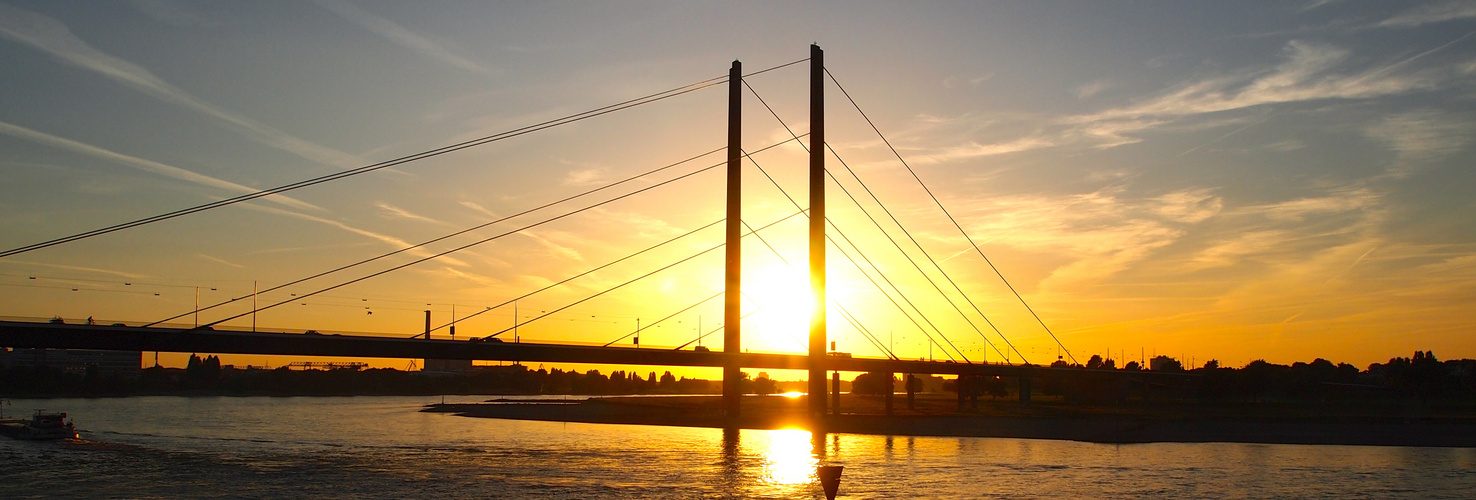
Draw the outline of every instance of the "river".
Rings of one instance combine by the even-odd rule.
[[[845,465],[840,498],[1470,498],[1476,495],[1476,449],[1199,443],[1109,444],[1023,439],[910,437],[837,434],[816,437],[803,430],[729,432],[715,429],[494,420],[417,412],[437,397],[137,397],[108,399],[15,400],[3,408],[7,417],[42,408],[70,413],[84,439],[79,442],[23,442],[0,438],[0,498],[824,498],[812,472],[817,464]],[[470,402],[485,399],[461,397],[447,402]]]

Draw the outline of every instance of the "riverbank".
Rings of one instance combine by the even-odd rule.
[[[1024,408],[1015,403],[990,402],[960,413],[953,398],[938,396],[919,397],[913,410],[905,409],[905,398],[896,398],[895,416],[884,416],[881,398],[846,395],[841,402],[842,414],[828,418],[820,424],[826,432],[883,435],[990,437],[1067,440],[1102,443],[1205,442],[1442,447],[1476,447],[1476,418],[1415,409],[1322,407],[1315,411],[1270,411],[1266,408],[1144,407],[1098,407],[1041,403]],[[814,428],[805,415],[805,399],[776,396],[749,396],[744,398],[742,416],[732,423],[722,417],[720,396],[684,396],[680,397],[622,397],[590,399],[576,404],[494,400],[486,403],[429,405],[422,411],[450,413],[468,417],[569,422],[756,429]]]

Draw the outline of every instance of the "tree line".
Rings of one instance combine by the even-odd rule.
[[[133,376],[100,373],[94,366],[80,372],[46,367],[16,367],[0,370],[0,397],[126,396],[131,395],[418,395],[456,394],[517,395],[559,394],[580,395],[707,394],[721,393],[721,381],[674,376],[669,370],[661,374],[619,370],[607,373],[596,370],[531,369],[523,364],[481,368],[462,373],[438,374],[389,368],[371,369],[292,370],[287,367],[272,369],[238,369],[223,367],[216,356],[200,357],[192,354],[185,369],[154,367],[144,369]],[[773,394],[777,385],[763,372],[751,380],[745,373],[741,386],[745,392],[753,394]]]

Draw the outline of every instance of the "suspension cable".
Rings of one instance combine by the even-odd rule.
[[[899,251],[907,260],[913,264],[913,265],[923,277],[929,281],[934,287],[945,299],[964,319],[968,324],[978,332],[981,337],[989,347],[993,348],[996,352],[1000,352],[998,348],[986,337],[973,322],[973,321],[964,314],[947,294],[943,292],[941,288],[933,281],[931,277],[927,275],[915,261],[908,255],[906,251],[902,250],[901,246],[897,244],[888,232],[884,230],[876,220],[872,217],[872,221],[881,232],[888,238]],[[788,125],[766,101],[757,92],[751,85],[744,81],[746,87],[760,102],[781,125],[783,127],[789,132],[791,136],[795,136],[795,133]],[[838,185],[853,202],[857,204],[858,208],[861,208],[862,212],[869,218],[871,218],[870,213],[866,211],[850,192],[839,182],[831,172],[827,169],[825,173]],[[849,166],[841,159],[840,159],[839,155],[835,155],[834,149],[828,147],[828,143],[826,146],[837,159],[849,170]],[[827,220],[833,227],[836,227],[836,231],[841,234],[843,238],[850,239],[845,236],[843,232],[840,231],[839,227],[834,225],[833,221]],[[922,313],[919,308],[918,313],[931,325],[933,325],[931,321],[927,319],[927,316]],[[945,341],[949,342],[950,346],[953,343],[939,330],[938,332],[940,336],[944,336]],[[860,253],[864,259],[868,260],[868,264],[871,262],[865,256],[863,252],[862,254],[858,247],[856,249],[858,253]],[[873,264],[873,269],[876,269],[877,273],[883,276],[884,279],[886,279],[884,274],[882,274],[879,268],[876,268]],[[906,298],[906,296],[901,294],[900,290],[898,290],[899,295],[902,295],[904,299],[911,305],[911,301]],[[802,143],[801,142],[801,147],[805,149],[808,153],[810,149]],[[995,331],[1000,334],[1001,338],[1004,338],[1002,333],[995,327]],[[793,199],[787,195],[787,192],[785,196],[790,199],[791,203],[795,203]],[[926,250],[919,245],[919,249],[921,249],[926,255]],[[775,182],[771,176],[770,181],[775,183],[776,187],[779,185]],[[938,271],[943,272],[940,266]],[[779,191],[783,192],[782,187]],[[982,311],[979,315],[983,316]],[[890,280],[887,280],[890,286]],[[907,231],[903,227],[904,232]],[[897,288],[893,284],[894,289]],[[913,306],[915,310],[917,306]],[[1002,352],[1000,356],[1004,356]],[[768,175],[765,171],[765,175],[768,176]],[[960,350],[960,355],[963,355]],[[898,224],[901,228],[900,222]],[[988,321],[987,317],[984,318]],[[933,327],[937,330],[936,326]],[[762,170],[761,166],[760,168],[761,172]],[[913,243],[916,243],[915,239]],[[828,240],[830,238],[827,236]],[[974,308],[977,310],[977,307]],[[853,265],[855,264],[853,261]],[[967,299],[967,295],[965,298]],[[993,326],[991,322],[991,326]],[[1006,341],[1008,343],[1007,338]],[[868,190],[869,193],[869,187]]]
[[[728,81],[725,75],[677,87],[621,102],[502,132],[401,157],[255,192],[249,193],[131,221],[11,249],[0,252],[1,258],[101,235],[259,198],[412,162],[535,132],[663,100],[720,85]],[[801,63],[807,58],[753,72],[749,76],[756,75]]]
[[[877,228],[940,294],[980,336],[988,346],[1003,357],[1008,358],[976,325],[920,266],[912,258],[849,191],[828,169],[826,173],[873,223]],[[852,175],[882,208],[892,220],[908,237],[938,270],[970,304],[974,309],[1001,338],[1004,342],[1024,359],[1024,355],[1017,349],[951,278],[911,234],[881,202],[832,147],[826,144],[826,148]],[[750,84],[744,83],[747,88],[782,126],[793,136],[793,131],[787,124]],[[801,143],[801,147],[810,150]]]
[[[433,328],[432,331],[436,331],[490,311],[524,299],[609,267],[624,261],[714,226],[724,221],[725,219],[718,220],[638,251],[602,265],[579,273],[520,296],[505,301],[494,306],[489,306],[482,310]],[[519,318],[514,318],[514,327],[521,325]]]
[[[692,231],[655,245],[599,267],[590,270],[524,295],[461,318],[452,321],[432,329],[433,332],[439,330],[489,311],[506,305],[574,279],[591,273],[658,247],[672,242],[676,240],[722,222],[727,219],[724,218]],[[755,151],[754,153],[765,151],[779,146],[790,141],[784,140],[770,145]],[[726,165],[726,162],[715,164],[708,167],[703,170],[714,168],[718,166]],[[799,139],[789,139],[797,141]],[[515,327],[517,321],[515,317]]]
[[[827,234],[825,239],[836,247],[847,260],[865,277],[896,307],[928,338],[930,342],[940,347],[940,350],[951,359],[954,357],[946,351],[942,349],[942,345],[937,343],[927,331],[905,309],[872,278],[861,267],[849,253],[845,252],[834,238]],[[753,159],[753,155],[751,153],[748,157],[749,161],[755,165],[765,176],[793,205],[799,208],[799,205],[775,179]],[[831,221],[827,220],[831,227],[835,229],[836,233],[840,234],[844,237],[843,231]],[[918,315],[923,317],[925,321],[932,325],[931,321],[928,321],[925,314],[914,306]],[[893,288],[899,296],[903,296],[904,300],[906,300],[905,294],[893,284]],[[882,274],[868,258],[867,261],[876,271],[880,275]],[[865,260],[865,254],[858,248],[860,247],[853,247]],[[939,336],[943,335],[940,329],[938,330]],[[945,336],[945,341],[947,341],[952,345],[951,341],[948,341]],[[938,329],[934,327],[936,331]],[[909,304],[911,304],[909,299]]]
[[[1073,362],[1079,364],[1070,351],[1059,339],[1002,273],[982,251],[957,220],[944,206],[934,193],[927,186],[880,130],[876,126],[828,69],[823,69],[827,75],[874,131],[878,135],[911,175],[923,188],[936,204],[966,239],[970,245],[985,261],[1036,320]]]
[[[304,298],[362,281],[476,246],[516,233],[580,213],[626,198],[726,165],[726,162],[720,162],[613,198],[556,216],[510,231],[412,261],[299,296],[297,298]],[[211,326],[267,309],[279,306],[297,299],[289,299],[210,323],[203,326]],[[764,149],[776,147],[795,139],[790,139],[768,146]]]
[[[24,246],[0,252],[1,258],[157,222],[310,186],[387,168],[527,134],[657,101],[722,84],[725,78],[715,78],[611,105],[467,141],[351,169],[228,198],[131,221]]]
[[[723,291],[718,292],[669,315],[647,325],[642,327],[604,344],[600,347],[608,347],[613,344],[633,335],[637,335],[642,331],[657,326],[658,324],[689,310],[723,295]]]
[[[392,256],[480,229],[582,197],[690,162],[726,149],[719,148],[708,152],[608,184],[507,216],[412,245],[299,279],[258,291],[257,294],[267,293]],[[214,304],[209,306],[144,325],[146,327],[169,321],[251,297],[251,295],[244,295]]]
[[[860,202],[828,169],[826,173],[830,178],[848,197],[877,228],[893,245],[904,257],[945,300],[979,335],[984,340],[988,346],[992,348],[1002,357],[1007,357],[1006,353],[1000,351],[979,328],[964,312],[954,301],[937,283],[934,279],[925,272],[922,268],[901,246],[881,225],[872,215]],[[934,263],[935,267],[947,278],[946,272],[942,270],[926,251],[920,245],[907,229],[898,222],[898,227],[913,241],[927,258]],[[1009,344],[1008,340],[988,318],[975,305],[975,309],[1006,343]],[[834,156],[845,166],[845,162],[837,155]],[[870,194],[870,189],[862,182],[862,186]],[[886,209],[884,205],[880,206],[890,215],[890,211]],[[951,277],[947,280],[952,283]],[[969,300],[966,294],[964,299]],[[1022,361],[1025,355],[1021,354]],[[834,155],[834,149],[830,151]],[[847,164],[847,170],[851,170]],[[962,294],[962,290],[957,290]],[[896,222],[895,217],[892,221]]]
[[[717,327],[705,333],[700,333],[698,337],[672,349],[675,350],[680,350],[724,328],[725,325],[719,324]],[[757,312],[757,309],[741,316],[740,321],[749,317]]]
[[[913,263],[914,267],[918,269],[919,273],[923,275],[939,292],[951,306],[953,306],[955,310],[959,312],[960,315],[964,317],[965,321],[979,333],[981,337],[986,343],[989,347],[993,348],[997,353],[999,350],[978,328],[953,302],[951,298],[944,293],[942,291],[925,272],[922,271],[921,267],[917,265],[907,253],[901,249],[900,245],[897,244],[885,230],[881,228],[880,224],[873,219],[872,218],[873,223],[877,225],[878,229],[890,240],[892,240],[893,243],[898,249],[909,261]],[[770,113],[786,130],[792,136],[796,136],[794,131],[790,128],[784,120],[778,116],[777,112],[762,98],[752,86],[745,81],[744,83],[746,88],[751,92]],[[862,210],[870,219],[870,214],[866,211],[864,207],[861,207],[860,203],[855,200],[855,197],[850,194],[843,185],[840,184],[838,180],[835,179],[834,175],[827,170],[826,173],[852,200],[859,208],[860,206]],[[785,193],[782,187],[779,187],[778,183],[761,168],[763,167],[759,167],[761,172],[764,172],[765,176],[777,187],[792,203],[797,204],[787,193]],[[844,233],[840,231],[839,227],[834,225],[833,221],[827,220],[827,222],[831,224],[831,226],[836,228],[837,233],[841,234],[843,238],[845,237]],[[923,317],[925,321],[929,323],[930,326],[932,326],[932,321],[928,320],[926,315],[922,313],[919,308],[918,314]],[[865,259],[866,259],[870,265],[870,262],[860,250],[859,247],[855,247],[856,251]],[[938,331],[939,335],[944,337],[945,341],[947,341],[952,346],[952,342],[939,330]],[[912,305],[911,301],[907,299],[905,295],[901,294],[900,289],[896,291],[911,305]],[[881,274],[885,280],[885,275],[882,274],[879,268],[876,268],[874,264],[872,266],[877,272],[880,276]],[[800,143],[801,147],[805,149],[808,153],[809,149],[802,143]],[[836,155],[837,159],[842,161],[842,165],[845,165],[844,161],[840,159],[839,155]],[[833,149],[829,149],[834,156],[835,153]],[[827,239],[831,239],[833,244],[834,243],[833,239],[828,236],[827,235]],[[890,280],[887,280],[889,285],[891,285]],[[1000,333],[1002,339],[1004,338],[1002,333]],[[847,164],[846,167],[849,171],[849,167]],[[941,273],[942,271],[941,266],[939,269]],[[895,285],[892,285],[894,289],[896,289]],[[982,311],[979,315],[983,316]],[[996,332],[999,333],[998,329],[996,328]],[[961,356],[964,354],[960,351]],[[749,161],[753,161],[751,157]],[[926,250],[922,251],[926,254]],[[853,261],[853,265],[857,264]],[[917,309],[914,304],[914,309]],[[937,328],[935,325],[934,327],[936,330]],[[984,318],[988,321],[987,317]],[[828,144],[827,146],[828,150],[829,148]],[[756,167],[757,165],[756,161],[755,163]],[[838,243],[837,245],[838,249],[839,247]],[[920,244],[919,246],[920,250],[921,248]],[[864,271],[862,275],[865,275]],[[974,308],[977,310],[977,307]],[[1003,353],[1000,354],[1003,356]],[[991,322],[991,326],[993,326]],[[1006,341],[1008,343],[1007,338]],[[1023,353],[1022,358],[1023,360]],[[859,265],[858,268],[859,271]]]
[[[889,358],[896,359],[896,357],[888,348],[882,347],[877,339],[871,338],[869,331],[860,326],[854,321],[852,321],[853,326],[874,344],[878,346],[880,351],[887,355]],[[754,235],[761,242],[787,267],[794,271],[794,266],[787,261],[762,235],[755,233]],[[836,306],[845,316],[851,313],[837,300],[827,297],[828,302]],[[805,350],[809,347],[795,339]],[[742,221],[745,227],[749,227],[746,221]],[[765,172],[765,176],[769,175]]]
[[[704,172],[714,169],[726,163],[719,163],[623,195],[534,223],[521,228],[506,232],[403,264],[324,288],[299,296],[301,298],[307,297],[362,281],[447,255],[535,227],[568,217],[607,204]],[[243,313],[213,322],[203,326],[211,326],[234,319],[246,316],[259,311],[276,307],[298,299],[290,299],[285,301],[278,302]]]
[[[590,300],[635,282],[686,262],[723,247],[727,243],[723,243],[714,246],[672,263],[591,295],[569,304],[555,309],[535,317],[526,323],[530,323]],[[761,230],[782,222],[805,212],[797,212],[759,228]],[[492,334],[483,338],[490,338],[512,330],[513,326]]]

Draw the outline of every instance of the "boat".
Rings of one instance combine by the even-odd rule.
[[[37,410],[29,420],[21,419],[7,419],[0,422],[0,433],[12,438],[26,440],[48,440],[75,439],[79,437],[72,423],[64,412],[49,412],[42,410]]]

